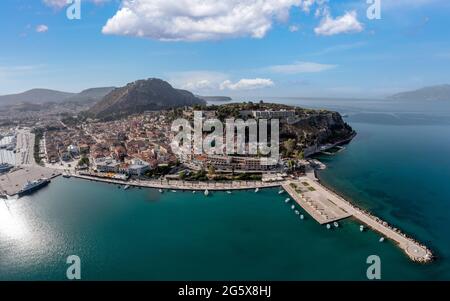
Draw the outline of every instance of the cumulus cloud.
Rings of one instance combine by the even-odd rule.
[[[207,0],[123,0],[121,7],[113,17],[109,19],[101,31],[105,34],[110,34],[142,37],[168,41],[189,41],[212,40],[249,36],[255,38],[263,38],[271,28],[274,22],[279,21],[286,22],[289,17],[289,11],[293,6],[307,11],[315,1],[309,0],[229,0],[225,1]]]
[[[350,11],[352,12],[347,12],[342,16],[338,17],[334,19],[328,14],[324,17],[318,27],[317,26],[314,30],[317,35],[331,36],[332,35],[347,33],[355,33],[363,31],[363,26],[358,20],[356,11]]]
[[[220,86],[221,91],[222,90],[252,90],[270,87],[274,86],[274,82],[270,79],[257,78],[253,79],[242,79],[235,83],[234,83],[229,80],[224,81]]]
[[[168,75],[170,83],[174,86],[178,88],[185,89],[190,91],[199,92],[207,92],[213,90],[217,90],[222,82],[228,78],[228,75],[220,72],[199,70],[197,71],[175,72]]]
[[[265,68],[265,70],[271,72],[275,73],[288,74],[311,73],[315,73],[324,71],[335,68],[336,65],[327,64],[323,64],[311,62],[296,62],[292,64],[280,65],[276,65]]]
[[[47,25],[43,24],[39,25],[36,28],[36,32],[40,33],[44,33],[48,31],[48,29],[49,29]]]

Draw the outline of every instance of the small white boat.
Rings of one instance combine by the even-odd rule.
[[[301,213],[297,210],[295,210],[295,214],[298,215]]]
[[[335,228],[338,228],[339,226],[338,222],[334,222],[333,224]]]
[[[171,192],[176,193],[178,191],[174,190],[171,190]]]
[[[255,193],[259,192],[259,188],[256,188],[255,191]]]
[[[286,198],[285,201],[285,203],[289,203],[290,202],[290,198]]]
[[[125,185],[124,190],[126,190],[130,188],[130,185]]]
[[[232,194],[232,192],[231,191],[227,191],[227,194]]]
[[[197,192],[194,190],[191,192],[194,194]]]
[[[360,225],[360,232],[363,232],[364,230],[364,226],[362,225]]]
[[[204,192],[204,195],[207,196],[209,195],[209,192],[207,188]]]
[[[277,193],[280,194],[282,194],[286,191],[282,190],[281,190]]]
[[[292,205],[291,208],[293,211],[295,209],[295,205]]]
[[[327,229],[331,229],[331,225],[329,224],[327,224],[326,227]]]
[[[380,244],[382,242],[384,242],[385,238],[383,237],[382,236],[379,240]]]
[[[62,177],[63,176],[65,178],[70,178],[71,177],[70,174],[66,173],[63,173]]]
[[[163,193],[163,190],[161,189],[158,190],[160,191],[158,192]]]
[[[304,220],[304,215],[300,215],[300,219],[303,220]]]

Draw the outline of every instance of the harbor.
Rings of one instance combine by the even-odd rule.
[[[59,171],[55,171],[50,169],[35,165],[36,166],[17,167],[12,170],[8,173],[0,175],[0,190],[1,196],[5,198],[17,195],[25,186],[28,182],[32,182],[38,179],[47,179],[49,180],[56,177],[60,175]]]
[[[359,208],[319,183],[316,179],[306,176],[294,181],[287,181],[282,186],[300,206],[312,217],[320,224],[326,224],[329,230],[331,223],[335,223],[339,220],[351,217],[382,235],[379,242],[383,242],[386,238],[395,242],[413,262],[427,263],[433,261],[433,254],[427,247],[414,239],[401,232],[401,230],[391,226],[385,221]],[[364,231],[364,227],[362,224],[359,230]]]

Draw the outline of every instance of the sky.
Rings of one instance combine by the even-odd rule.
[[[154,77],[165,79],[175,87],[189,90],[199,95],[225,95],[235,97],[347,97],[370,98],[384,97],[402,91],[434,85],[450,83],[450,1],[446,0],[69,0],[70,4],[65,0],[1,0],[0,12],[0,95],[22,92],[34,88],[44,88],[75,92],[94,87],[109,86],[122,86],[135,80]],[[80,1],[79,10],[76,1]]]

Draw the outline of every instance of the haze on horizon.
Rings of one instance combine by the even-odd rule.
[[[347,97],[375,98],[428,86],[450,83],[450,43],[449,22],[450,2],[443,0],[381,0],[381,20],[370,20],[366,13],[369,6],[365,0],[291,0],[287,1],[267,0],[263,1],[249,0],[208,1],[192,0],[83,0],[81,4],[81,20],[69,20],[66,15],[66,0],[5,0],[0,11],[2,28],[0,54],[0,95],[17,93],[34,88],[45,88],[71,92],[75,92],[94,87],[121,86],[138,79],[157,77],[168,81],[175,87],[189,90],[199,95],[224,95],[238,97],[261,95],[266,96]]]

